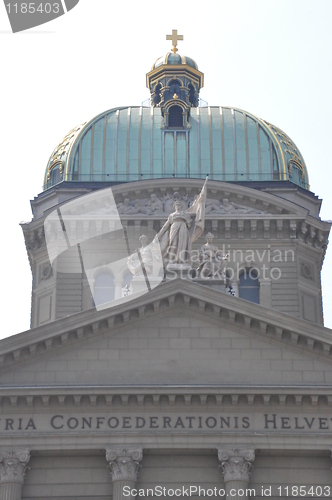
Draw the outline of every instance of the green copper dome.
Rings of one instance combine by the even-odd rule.
[[[205,178],[208,173],[211,179],[227,182],[242,181],[271,181],[288,180],[301,187],[309,190],[309,182],[307,170],[303,157],[291,139],[277,127],[243,110],[227,107],[190,107],[187,126],[180,128],[166,128],[160,107],[127,107],[109,110],[97,116],[90,121],[73,129],[56,148],[52,154],[47,165],[44,180],[44,190],[62,181],[96,182],[100,181],[116,183],[152,179],[173,177],[186,178]]]

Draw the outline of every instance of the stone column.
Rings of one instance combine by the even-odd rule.
[[[21,500],[22,486],[23,486],[25,474],[30,457],[30,453],[28,449],[22,450],[14,450],[8,451],[0,450],[0,500]]]
[[[247,494],[238,494],[239,490],[247,490],[249,482],[250,470],[252,463],[255,458],[255,450],[251,449],[220,449],[218,452],[218,457],[221,462],[221,468],[224,479],[226,493],[226,497],[230,497],[234,500],[239,500],[247,498]],[[232,494],[229,493],[233,490]]]
[[[135,488],[139,470],[141,466],[139,462],[143,459],[143,452],[141,448],[131,449],[124,448],[122,449],[106,449],[106,458],[109,463],[113,485],[113,500],[134,500],[136,495],[123,495],[123,488],[126,487],[131,490]]]

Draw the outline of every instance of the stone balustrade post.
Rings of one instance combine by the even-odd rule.
[[[106,449],[106,458],[109,463],[111,477],[113,484],[113,500],[134,500],[136,496],[130,495],[124,495],[123,489],[126,487],[128,491],[136,488],[136,482],[138,477],[138,473],[141,466],[140,463],[143,457],[143,452],[141,448],[129,449],[126,448],[120,449]]]
[[[221,468],[224,480],[226,492],[226,497],[230,497],[234,500],[243,500],[247,498],[246,489],[248,488],[249,482],[250,471],[252,463],[255,458],[255,450],[251,449],[220,449],[218,452],[218,457],[221,463]],[[240,490],[244,490],[244,494]]]
[[[0,449],[0,500],[21,500],[22,490],[25,474],[30,457],[30,453],[28,449],[20,450],[11,450],[9,451]]]

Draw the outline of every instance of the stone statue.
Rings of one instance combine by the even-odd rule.
[[[207,187],[207,178],[201,192],[194,202],[193,205],[184,211],[183,206],[180,200],[175,201],[174,206],[175,211],[168,218],[166,222],[159,232],[156,237],[159,240],[161,252],[168,264],[174,264],[178,266],[185,265],[190,266],[190,257],[192,242],[196,240],[202,233],[204,229],[205,215],[205,207]]]
[[[85,216],[90,215],[100,215],[98,216],[107,215],[118,215],[118,211],[116,206],[117,205],[113,204],[112,205],[106,202],[105,202],[104,206],[98,208],[98,209],[87,212],[83,214],[82,214],[78,214],[82,216],[83,215]]]
[[[167,213],[171,213],[173,209],[174,211],[174,206],[176,202],[179,202],[183,211],[184,211],[188,208],[189,204],[188,195],[181,197],[179,193],[178,192],[174,192],[171,196],[168,192],[164,197],[164,211]]]
[[[231,202],[226,198],[225,197],[222,201],[222,208],[225,214],[226,213],[235,213],[233,212],[240,213],[252,213],[252,209],[233,203],[235,202]]]
[[[119,203],[117,206],[119,214],[124,214],[122,215],[131,214],[136,214],[140,211],[139,210],[138,208],[133,206],[131,203],[129,198],[125,198],[123,203]]]
[[[214,213],[227,214],[263,214],[267,212],[261,211],[256,209],[235,203],[230,201],[226,197],[222,200],[218,201],[219,200],[208,199],[206,205],[206,214]]]
[[[135,200],[134,203],[135,210],[137,210],[137,213],[148,214],[150,214],[150,212],[149,208],[145,206],[144,201],[137,199],[139,200]]]
[[[199,257],[200,263],[198,269],[198,275],[203,278],[209,278],[226,279],[226,267],[228,258],[228,254],[224,256],[221,251],[213,243],[214,236],[210,232],[206,236],[206,243],[202,246],[200,250]]]
[[[147,244],[148,239],[146,235],[142,235],[139,239],[141,243],[141,249],[136,249],[134,253],[128,258],[127,265],[131,273],[135,276],[140,276],[144,275],[144,270],[147,275],[151,274],[153,270],[153,257],[151,248]]]
[[[212,212],[223,213],[222,204],[218,201],[220,200],[212,199],[207,199],[206,202],[206,207],[205,211],[206,215]]]
[[[158,198],[156,194],[152,193],[149,201],[147,205],[148,205],[148,210],[150,214],[158,215],[164,213],[164,210],[162,201]]]
[[[142,200],[134,200],[132,203],[129,198],[125,198],[123,203],[118,203],[117,208],[120,215],[131,215],[139,213],[148,214],[149,212],[145,206],[144,201]]]
[[[126,297],[130,295],[131,293],[131,291],[129,285],[125,285],[124,289],[123,287],[122,290],[122,297]]]

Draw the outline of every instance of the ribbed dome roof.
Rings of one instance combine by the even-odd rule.
[[[178,53],[168,52],[165,56],[161,57],[158,58],[153,65],[151,69],[155,69],[163,65],[187,65],[197,70],[198,70],[198,68],[197,64],[193,59]]]
[[[307,170],[303,157],[292,140],[278,128],[244,110],[227,107],[190,108],[189,127],[176,130],[164,128],[164,120],[160,108],[138,107],[128,107],[109,110],[97,116],[87,123],[74,128],[55,149],[50,158],[45,173],[44,190],[62,181],[113,182],[127,182],[140,180],[175,177],[184,178],[204,178],[209,173],[210,179],[228,182],[241,181],[271,181],[288,180],[308,190],[309,182]]]

